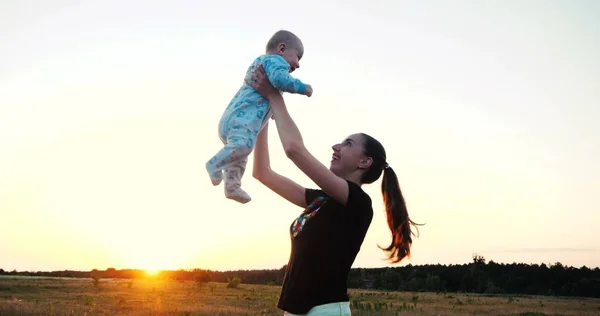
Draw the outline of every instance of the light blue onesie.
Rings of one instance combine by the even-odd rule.
[[[236,190],[240,190],[241,182],[247,162],[247,157],[253,150],[257,136],[271,116],[271,108],[267,99],[263,97],[252,87],[244,83],[227,106],[220,120],[218,132],[224,147],[211,158],[206,164],[207,170],[214,185],[218,185],[223,177],[225,181],[225,189],[226,195]],[[304,94],[306,90],[306,85],[298,79],[293,78],[289,73],[290,66],[284,58],[275,54],[267,54],[258,57],[247,70],[246,76],[249,76],[257,65],[262,64],[272,85],[281,92]],[[221,172],[225,170],[225,177]]]

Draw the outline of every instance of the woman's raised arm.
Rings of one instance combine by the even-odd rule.
[[[300,131],[290,115],[286,107],[282,96],[270,83],[261,65],[258,65],[255,69],[251,78],[245,81],[252,86],[262,95],[269,100],[272,109],[274,113],[275,120],[280,138],[287,157],[318,186],[327,194],[345,206],[347,201],[349,190],[347,182],[333,173],[324,165],[320,162],[305,148]]]
[[[305,188],[293,181],[273,171],[270,166],[270,162],[268,144],[268,123],[258,135],[254,150],[254,154],[253,177],[279,195],[290,202],[303,208],[306,207],[305,192]]]

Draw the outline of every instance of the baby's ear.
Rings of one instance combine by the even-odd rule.
[[[279,43],[278,46],[278,53],[282,53],[284,52],[286,48],[286,44],[282,42],[283,43]]]

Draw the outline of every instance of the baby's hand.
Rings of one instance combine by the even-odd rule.
[[[313,92],[313,90],[311,86],[312,85],[307,85],[306,87],[305,94],[306,96],[311,97]]]

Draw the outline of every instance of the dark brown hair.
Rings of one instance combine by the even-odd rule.
[[[418,232],[417,224],[410,219],[404,198],[402,194],[396,173],[387,163],[385,150],[381,143],[369,135],[362,133],[364,139],[363,154],[373,160],[371,165],[362,176],[361,183],[369,184],[378,180],[383,171],[383,176],[381,188],[384,202],[388,226],[392,235],[392,240],[389,246],[385,247],[377,246],[388,253],[388,257],[392,263],[397,263],[406,257],[410,257],[410,250],[412,243],[412,236],[411,225],[415,226]]]

